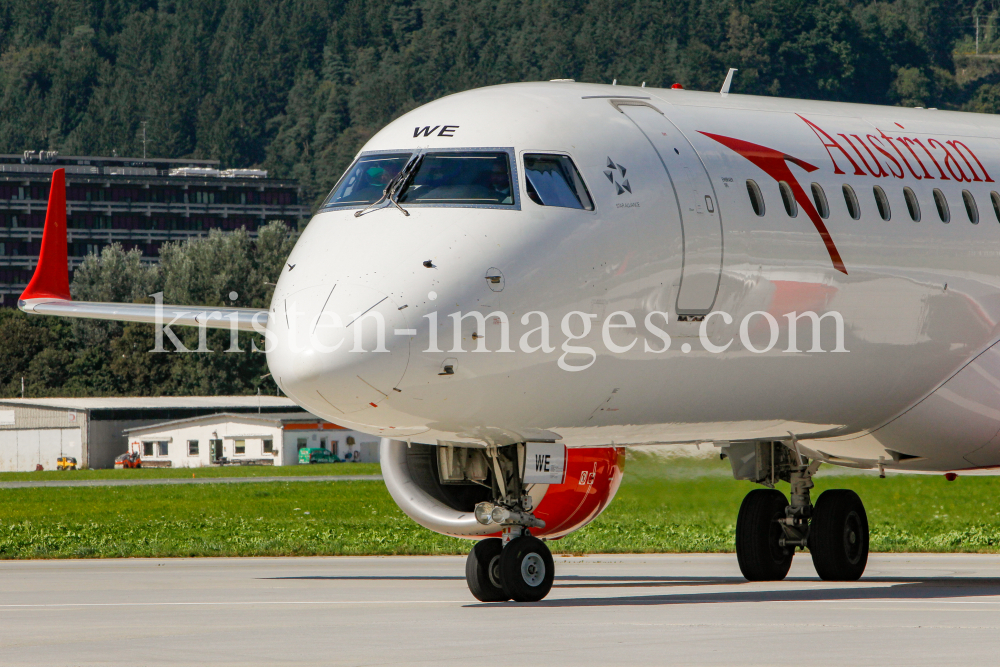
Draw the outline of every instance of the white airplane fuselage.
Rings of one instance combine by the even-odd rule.
[[[268,318],[268,363],[281,389],[308,410],[348,428],[415,443],[507,444],[542,438],[584,446],[798,439],[806,455],[835,464],[938,470],[1000,465],[1000,225],[991,192],[1000,191],[1000,121],[985,115],[617,86],[555,82],[496,86],[453,95],[420,107],[384,127],[360,153],[508,150],[515,171],[513,207],[403,205],[409,216],[389,204],[356,216],[363,206],[321,209],[305,229],[278,280]],[[594,204],[593,210],[538,205],[527,195],[524,154],[566,155],[576,164]],[[797,319],[795,347],[790,346],[788,313],[840,314],[845,352],[837,349],[835,317],[821,320],[821,351],[814,351],[811,321]],[[551,351],[524,352],[520,338],[536,347],[542,340],[537,312],[546,313]],[[588,336],[566,342],[583,331],[584,315],[570,316],[568,335],[561,323],[571,311],[594,315]],[[754,181],[764,197],[762,216],[754,212],[746,181]],[[920,222],[913,221],[903,194],[910,187],[920,207]],[[795,217],[786,211],[778,181],[789,183]],[[377,316],[385,323],[385,351],[375,351]],[[454,338],[455,313],[483,315],[485,326],[466,316]],[[933,189],[947,201],[949,222],[942,222]],[[645,320],[654,311],[653,322],[670,336],[670,349]],[[824,216],[811,184],[821,186],[830,212]],[[502,352],[502,315],[507,316],[510,352]],[[885,192],[889,220],[876,203],[875,186]],[[775,319],[779,335],[766,352],[771,332],[765,312]],[[846,184],[855,192],[857,220],[843,191]],[[966,200],[971,195],[979,222],[972,224]]]

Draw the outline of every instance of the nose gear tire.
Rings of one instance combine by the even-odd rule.
[[[794,548],[780,546],[779,542],[784,534],[779,521],[785,518],[789,503],[782,492],[772,489],[756,489],[747,494],[742,503],[738,516],[736,530],[736,548],[739,567],[745,578],[750,581],[775,581],[784,579],[789,570],[794,553]]]
[[[505,592],[509,598],[519,602],[534,602],[543,599],[550,591],[554,578],[554,563],[548,547],[539,539],[529,535],[523,535],[511,540],[503,550],[500,560],[501,583]]]
[[[809,535],[809,547],[815,568],[821,579],[831,581],[856,581],[861,577],[866,567],[869,550],[869,528],[866,514],[862,501],[854,491],[839,489],[822,492],[816,503],[813,512]]]
[[[500,562],[503,549],[502,540],[498,538],[487,538],[478,542],[469,553],[466,564],[466,576],[468,587],[475,598],[483,602],[496,602],[509,600],[510,596],[506,593],[500,583]]]

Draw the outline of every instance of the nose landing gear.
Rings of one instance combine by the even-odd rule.
[[[812,478],[821,463],[815,460],[809,465],[799,452],[794,436],[790,447],[780,443],[742,443],[730,445],[727,454],[732,461],[735,478],[754,481],[771,488],[753,490],[745,497],[738,515],[736,531],[736,551],[741,572],[750,581],[780,581],[787,575],[796,548],[808,548],[819,578],[830,581],[855,581],[861,577],[866,567],[869,549],[869,527],[863,503],[855,492],[841,489],[824,491],[813,505],[809,497],[813,485]],[[774,486],[777,481],[788,481],[791,485],[791,503]]]
[[[550,592],[554,578],[554,562],[550,551],[543,541],[525,532],[513,538],[504,546],[500,538],[487,538],[477,543],[467,557],[466,568],[466,578],[470,591],[479,601],[492,602],[511,600],[519,602],[535,602],[541,600]]]
[[[486,538],[477,543],[470,552],[466,564],[466,578],[470,591],[479,601],[488,602],[512,600],[520,602],[534,602],[542,599],[550,592],[554,578],[554,562],[550,551],[543,541],[531,535],[529,527],[544,528],[545,523],[532,514],[532,502],[523,485],[523,446],[493,447],[488,450],[493,469],[494,502],[478,503],[475,512],[477,520],[484,525],[497,524],[502,530],[503,538]]]

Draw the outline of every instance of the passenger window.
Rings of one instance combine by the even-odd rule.
[[[851,218],[855,220],[860,219],[860,207],[855,193],[853,189],[850,185],[845,184],[842,189],[848,211]]]
[[[765,206],[762,194],[756,182],[748,179],[746,182],[748,192],[754,213],[759,217],[765,215]],[[1000,213],[998,213],[998,219],[1000,219]]]
[[[913,191],[908,187],[904,187],[903,192],[909,215],[914,222],[919,222],[921,219],[921,215],[919,203]]]
[[[943,192],[939,189],[935,188],[933,191],[934,202],[941,221],[945,223],[950,222],[950,212],[948,204]]]
[[[423,156],[412,177],[396,199],[401,204],[411,204],[511,206],[514,201],[509,155],[505,152],[470,151],[466,152],[450,152],[428,153]]]
[[[873,187],[873,191],[879,213],[881,218],[886,221],[889,221],[891,217],[891,211],[887,197],[884,191],[881,187],[877,185]]]
[[[991,191],[990,195],[996,217],[998,222],[1000,222],[1000,195],[995,191]]]
[[[811,184],[811,191],[816,208],[821,218],[826,220],[829,216],[829,210],[828,201],[821,185],[815,182]]]
[[[791,217],[796,217],[798,212],[796,203],[791,189],[787,182],[783,181],[779,181],[779,189],[784,207],[788,216]]]
[[[527,193],[530,199],[538,205],[590,210],[594,210],[594,205],[587,189],[578,171],[570,158],[562,155],[526,154],[524,160]],[[623,187],[631,192],[627,179],[619,187]]]
[[[967,190],[963,190],[962,195],[964,203],[969,220],[972,224],[978,224],[979,220],[979,214],[977,205],[973,195]]]

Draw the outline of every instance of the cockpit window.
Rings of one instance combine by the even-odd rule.
[[[394,153],[363,156],[356,161],[342,178],[340,182],[324,203],[324,207],[343,205],[347,206],[368,205],[378,200],[382,196],[386,186],[406,165],[413,153]]]
[[[508,152],[471,151],[466,152],[429,152],[423,155],[415,172],[399,195],[398,202],[402,205],[411,204],[446,204],[500,206],[514,206],[514,191]]]
[[[578,171],[570,158],[563,155],[525,154],[524,161],[527,194],[532,201],[539,205],[591,210],[595,208],[587,189]]]

